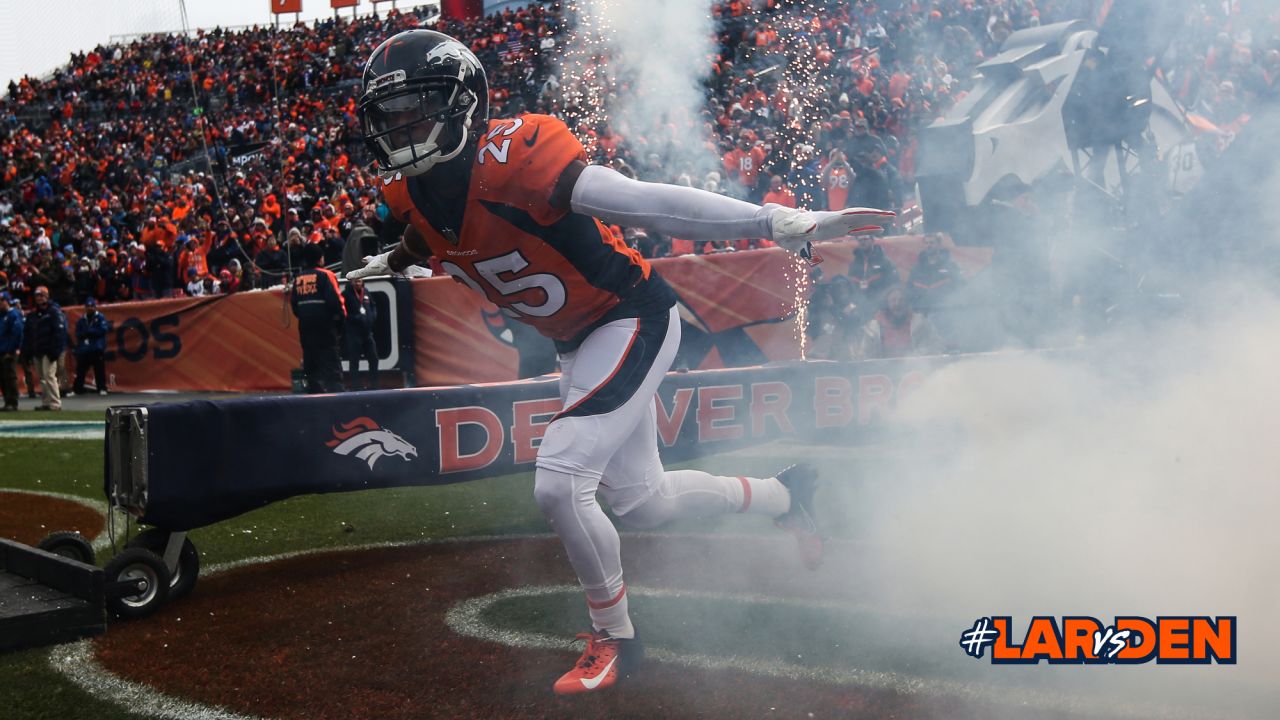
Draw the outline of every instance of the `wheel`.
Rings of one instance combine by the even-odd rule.
[[[93,565],[95,561],[95,553],[89,541],[79,531],[58,531],[50,534],[41,540],[37,547],[42,550],[87,564]]]
[[[168,600],[170,587],[170,576],[162,558],[155,553],[144,548],[128,548],[107,563],[105,570],[105,581],[108,587],[106,607],[116,616],[125,619],[141,618],[151,614]],[[116,584],[122,584],[129,587],[120,587]]]
[[[198,552],[190,539],[186,538],[183,542],[176,570],[172,573],[169,594],[170,601],[179,599],[188,595],[195,586],[199,572],[200,564]],[[144,531],[127,543],[126,548],[143,548],[149,550],[163,558],[171,531],[153,528]]]

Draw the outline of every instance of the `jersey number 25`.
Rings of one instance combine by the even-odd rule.
[[[562,281],[554,275],[546,273],[536,273],[520,277],[513,277],[528,267],[529,261],[517,250],[501,256],[473,263],[473,267],[498,295],[510,296],[532,289],[541,289],[546,295],[545,301],[536,305],[520,302],[502,303],[507,308],[522,315],[536,317],[549,317],[564,307],[566,300],[566,290]],[[442,267],[451,275],[481,294],[488,295],[478,282],[467,274],[460,266],[450,262],[443,262]]]

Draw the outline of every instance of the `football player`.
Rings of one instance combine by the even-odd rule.
[[[580,660],[553,685],[558,694],[576,694],[608,688],[630,672],[643,654],[630,618],[616,530],[595,499],[598,491],[624,525],[649,529],[676,518],[742,511],[771,517],[798,537],[806,564],[817,567],[823,546],[812,519],[815,472],[796,465],[771,478],[723,477],[692,470],[664,471],[658,453],[654,394],[677,353],[681,333],[674,292],[642,256],[614,238],[605,224],[640,227],[691,240],[767,238],[794,252],[807,253],[811,242],[878,230],[894,213],[858,208],[835,212],[807,212],[776,206],[763,207],[692,188],[634,181],[607,167],[588,165],[583,147],[560,119],[534,114],[491,120],[486,72],[468,48],[445,34],[413,29],[390,37],[374,50],[365,67],[359,113],[367,144],[376,159],[390,213],[408,226],[400,243],[346,276],[352,278],[394,274],[434,256],[447,273],[556,342],[562,372],[559,389],[564,408],[549,423],[537,454],[534,496],[558,536],[585,591],[592,627]]]

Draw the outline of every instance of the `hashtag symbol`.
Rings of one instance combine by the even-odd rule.
[[[989,618],[983,617],[976,620],[972,628],[962,633],[959,644],[970,657],[981,658],[985,648],[993,645],[999,635],[999,631],[992,628]]]

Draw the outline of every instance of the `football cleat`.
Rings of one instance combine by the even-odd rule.
[[[622,639],[612,638],[605,632],[579,633],[576,638],[586,640],[586,646],[581,656],[573,668],[558,679],[553,687],[556,694],[563,695],[581,694],[606,689],[616,684],[619,679],[630,676],[643,660],[643,647],[638,639]]]
[[[824,540],[815,521],[814,504],[814,493],[818,484],[817,472],[812,466],[805,464],[795,464],[778,473],[776,477],[788,490],[790,497],[790,511],[774,519],[776,526],[791,533],[797,540],[802,560],[807,569],[816,570],[821,566],[824,550]]]

